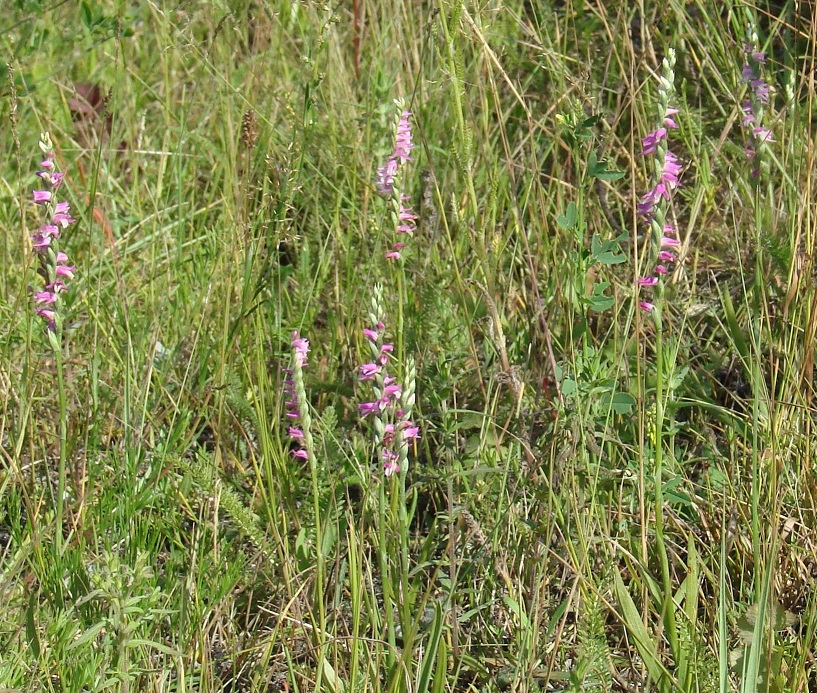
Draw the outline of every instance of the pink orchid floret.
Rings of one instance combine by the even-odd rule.
[[[49,305],[54,303],[58,300],[57,292],[53,291],[45,291],[41,292],[38,292],[34,294],[35,301],[41,305]]]
[[[667,108],[665,112],[665,116],[663,122],[664,128],[674,129],[678,129],[678,125],[672,116],[673,116],[679,113],[679,110],[675,108]]]
[[[360,373],[359,380],[362,381],[372,380],[375,376],[381,372],[382,368],[381,366],[375,363],[369,363],[361,365],[359,369]]]
[[[667,135],[667,130],[664,126],[651,132],[642,139],[642,155],[649,155],[655,153],[661,140],[666,139]]]
[[[358,405],[361,415],[365,417],[369,414],[376,414],[382,411],[383,406],[381,400],[379,400],[372,402],[365,402]]]
[[[394,348],[392,344],[383,344],[380,349],[380,353],[378,359],[381,365],[387,365],[388,361],[390,355],[393,351]]]
[[[389,477],[395,474],[399,473],[400,469],[398,461],[398,457],[396,452],[388,449],[383,449],[382,454],[384,476]]]
[[[309,352],[309,341],[305,338],[299,337],[298,331],[293,331],[291,337],[291,344],[293,351],[293,356],[299,366],[303,367],[307,365],[307,355]]]

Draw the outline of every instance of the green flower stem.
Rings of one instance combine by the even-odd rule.
[[[660,562],[663,592],[662,612],[666,631],[670,644],[670,648],[677,661],[679,656],[679,644],[675,618],[674,594],[664,533],[663,461],[664,399],[664,378],[663,333],[660,306],[660,301],[653,312],[656,331],[656,388],[654,434],[654,489],[656,545]]]
[[[321,518],[320,495],[316,451],[311,429],[312,422],[305,390],[302,366],[298,359],[294,357],[292,366],[294,384],[299,406],[301,426],[304,434],[303,447],[307,453],[310,470],[311,479],[315,528],[316,569],[315,584],[315,599],[318,616],[318,626],[315,630],[316,638],[315,647],[320,650],[323,644],[321,640],[325,637],[326,629],[326,618],[324,598],[325,563],[323,552],[323,527]],[[321,650],[317,655],[316,690],[319,690],[322,680],[324,656]]]
[[[66,488],[67,450],[67,397],[65,385],[61,335],[62,331],[61,320],[57,317],[57,324],[54,332],[49,332],[49,340],[54,351],[57,374],[59,417],[59,450],[58,473],[58,484],[56,504],[56,519],[55,542],[58,555],[62,555],[64,547],[63,520],[64,514],[64,500]]]

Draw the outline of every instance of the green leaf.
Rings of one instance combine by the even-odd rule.
[[[630,413],[636,402],[635,398],[628,393],[622,392],[615,392],[610,399],[609,406],[612,410],[619,414],[625,415]]]
[[[599,312],[607,310],[613,306],[615,301],[612,297],[605,296],[604,291],[610,286],[609,282],[597,282],[593,288],[593,294],[586,299],[588,305],[590,309]]]
[[[574,379],[567,378],[562,381],[561,388],[562,394],[567,397],[571,396],[576,393],[577,389],[577,383]]]
[[[688,494],[675,488],[681,483],[682,479],[681,475],[677,475],[665,483],[663,489],[668,502],[672,505],[688,507],[694,505]]]
[[[628,257],[620,252],[620,247],[617,239],[603,241],[598,234],[594,234],[591,243],[591,256],[595,261],[605,265],[610,265],[619,264],[625,262]]]
[[[607,169],[607,162],[603,160],[597,160],[595,153],[590,154],[587,176],[610,182],[617,181],[626,175],[622,172]]]
[[[93,23],[93,14],[91,9],[88,3],[84,0],[83,1],[80,6],[80,16],[83,23],[90,29]]]
[[[592,128],[597,124],[601,117],[600,113],[587,118],[581,122],[580,127],[586,129]]]
[[[425,648],[425,656],[422,660],[422,664],[420,668],[420,673],[415,690],[422,691],[427,691],[432,678],[435,662],[437,662],[441,654],[445,657],[445,648],[440,648],[441,637],[443,632],[444,618],[440,604],[436,601],[434,604],[434,615],[428,641]]]
[[[557,216],[557,222],[562,229],[567,230],[571,230],[576,227],[578,219],[578,211],[575,202],[570,202],[565,213],[565,214]]]
[[[614,589],[619,605],[622,620],[625,627],[635,642],[636,647],[652,681],[657,683],[663,678],[664,674],[654,639],[647,629],[642,620],[641,614],[635,604],[619,573],[614,571]]]
[[[40,642],[37,631],[35,614],[37,609],[37,592],[33,589],[29,594],[29,601],[25,616],[26,624],[26,639],[30,649],[35,659],[39,659],[41,652]]]

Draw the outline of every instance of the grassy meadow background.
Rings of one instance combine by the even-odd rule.
[[[817,24],[808,3],[753,0],[638,2],[417,0],[267,1],[8,0],[0,17],[2,113],[0,176],[0,690],[47,691],[815,691],[817,540],[814,404],[815,304],[814,50]],[[681,243],[664,285],[660,325],[637,305],[652,241],[636,206],[656,173],[640,141],[658,126],[662,59],[676,55],[670,147],[683,169],[667,211]],[[42,286],[30,235],[44,222],[33,202],[41,131],[50,133],[65,180],[59,191],[77,219],[59,240],[77,270],[60,304],[64,320],[57,352],[31,297]],[[398,475],[384,476],[373,418],[359,415],[372,384],[359,379],[377,295],[396,377],[416,392],[412,417],[420,430]],[[393,151],[397,118],[410,109],[415,149],[399,173],[399,189],[419,218],[398,262],[383,258],[395,236],[394,200],[377,194],[377,171]],[[284,390],[293,330],[311,342],[303,382],[313,444],[307,461],[290,453]],[[742,76],[746,43],[767,54],[762,76],[772,90],[762,121],[773,133],[753,162],[742,105],[753,89]]]

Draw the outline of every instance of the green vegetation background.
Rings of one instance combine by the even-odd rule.
[[[814,690],[815,603],[814,342],[813,16],[793,3],[430,1],[45,2],[13,0],[0,18],[2,117],[0,286],[0,688],[25,691],[255,691]],[[663,363],[656,364],[652,323],[633,301],[644,233],[634,210],[653,173],[640,155],[640,139],[655,127],[657,80],[668,47],[676,49],[678,129],[669,142],[685,170],[671,209],[684,247],[668,286]],[[28,237],[40,222],[31,199],[42,131],[51,132],[77,223],[63,239],[78,274],[66,299],[67,493],[62,528],[55,527],[59,417],[55,361],[30,300],[37,278]],[[368,422],[360,422],[357,405],[368,397],[356,370],[368,357],[362,336],[375,283],[380,283],[400,363],[415,357],[420,441],[412,447],[403,509],[380,472]],[[399,266],[382,259],[394,231],[388,205],[375,191],[375,173],[393,146],[395,116],[403,106],[413,111],[415,149],[401,184],[420,219]],[[743,44],[753,33],[769,57],[771,147],[761,176],[752,175],[741,124]],[[281,389],[293,329],[312,342],[306,380],[319,454],[313,471],[289,454]],[[656,442],[654,395],[659,370],[667,414]],[[397,571],[401,531],[410,560],[406,576]],[[395,572],[384,571],[377,557],[393,548]],[[660,479],[653,474],[656,443],[664,451]]]

